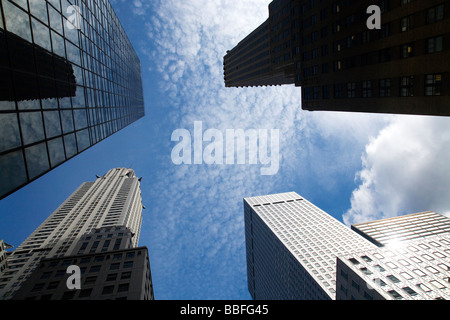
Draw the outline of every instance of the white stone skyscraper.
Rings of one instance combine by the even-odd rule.
[[[336,262],[337,256],[350,254],[356,250],[361,251],[375,249],[375,245],[347,227],[334,218],[294,192],[247,198],[244,199],[248,286],[250,293],[255,300],[331,300],[336,299]]]
[[[100,228],[117,227],[123,227],[131,231],[131,240],[126,248],[137,248],[142,220],[142,212],[143,208],[140,185],[140,180],[132,169],[122,168],[116,168],[109,171],[102,177],[97,176],[97,180],[93,182],[85,182],[30,235],[8,258],[8,268],[0,278],[0,299],[10,299],[30,276],[43,259],[68,257],[80,254],[80,242],[84,235],[91,233]],[[105,247],[104,251],[114,250],[114,240],[110,241]],[[111,242],[111,248],[108,247]]]

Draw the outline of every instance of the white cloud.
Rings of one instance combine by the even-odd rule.
[[[450,156],[450,133],[449,118],[406,116],[398,116],[367,145],[365,154],[362,159],[363,169],[357,174],[361,185],[352,193],[351,208],[344,215],[345,222],[349,224],[429,210],[444,214],[450,214],[450,198],[448,194],[450,187],[450,168],[448,160]]]

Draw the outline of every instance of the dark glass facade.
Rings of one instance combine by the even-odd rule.
[[[450,74],[450,18],[448,1],[438,0],[419,1],[414,0],[275,0],[269,4],[269,16],[265,35],[269,38],[269,47],[259,47],[259,42],[249,45],[243,45],[256,31],[250,34],[224,57],[225,87],[293,84],[301,88],[301,109],[312,111],[342,111],[426,115],[449,116]],[[372,5],[377,5],[380,10],[380,29],[368,28],[372,15],[366,11]],[[266,73],[256,74],[260,66],[254,58],[266,53],[270,50],[270,63],[265,63]],[[250,55],[252,63],[246,74],[241,70]],[[267,79],[276,70],[285,77]]]
[[[1,199],[145,115],[140,64],[139,59],[109,2],[105,0],[0,0],[0,192]]]

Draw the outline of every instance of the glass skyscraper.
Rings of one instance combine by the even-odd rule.
[[[8,195],[102,140],[144,116],[144,105],[140,61],[108,0],[0,0],[0,182],[0,199]]]
[[[273,0],[268,5],[268,19],[224,55],[224,79],[226,87],[262,86],[290,84],[301,88],[301,109],[312,111],[341,111],[450,116],[448,103],[450,92],[450,69],[449,26],[449,1],[437,0],[420,1],[400,0],[297,0],[289,1]],[[380,25],[379,29],[367,26],[373,17],[368,9],[373,5],[378,5]]]

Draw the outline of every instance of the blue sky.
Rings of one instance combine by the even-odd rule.
[[[145,209],[140,244],[149,248],[150,259],[156,299],[172,300],[185,299],[250,299],[247,289],[246,278],[243,197],[294,191],[346,224],[428,210],[446,214],[450,213],[450,168],[446,160],[450,158],[450,122],[446,118],[327,112],[309,112],[301,110],[300,89],[293,86],[257,88],[224,88],[222,63],[224,54],[267,18],[269,0],[201,0],[111,0],[113,5],[141,60],[146,110],[146,117],[98,144],[0,202],[0,239],[17,246],[84,181],[91,181],[115,167],[133,167],[137,175],[143,177],[141,187]],[[279,129],[281,162],[278,174],[271,176],[261,176],[259,165],[173,165],[170,153],[176,144],[170,140],[175,129],[186,129],[193,133],[194,121],[202,121],[204,129]]]

